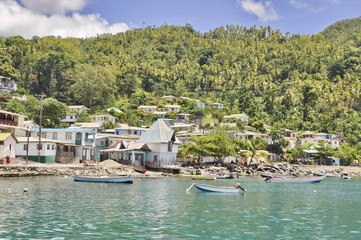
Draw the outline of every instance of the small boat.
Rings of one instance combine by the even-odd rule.
[[[147,171],[145,168],[139,167],[134,167],[134,171],[140,173],[145,174]]]
[[[214,176],[195,176],[190,178],[193,180],[216,180],[216,177]]]
[[[289,178],[293,178],[296,176],[294,175],[285,175],[277,174],[265,173],[261,173],[260,176],[264,178],[274,177],[275,178],[285,178],[283,177]]]
[[[270,177],[265,179],[265,181],[273,182],[278,183],[318,183],[322,181],[325,177],[326,176],[317,176],[315,177],[301,177],[303,178],[297,177],[289,178],[283,177],[285,178],[280,178]]]
[[[128,183],[133,184],[133,179],[132,181],[131,176],[75,176],[74,179],[74,181],[85,182],[93,182],[110,183]]]
[[[232,174],[228,176],[216,176],[216,179],[234,179],[234,177]]]
[[[245,189],[241,187],[242,186],[238,183],[233,187],[229,187],[217,186],[202,184],[194,184],[195,187],[200,190],[206,192],[210,192],[227,193],[237,193],[241,190],[245,191]]]

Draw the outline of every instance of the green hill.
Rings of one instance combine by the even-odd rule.
[[[332,39],[338,40],[342,42],[347,42],[351,40],[354,41],[358,41],[359,44],[361,44],[360,39],[361,41],[361,17],[357,17],[359,18],[346,19],[346,20],[339,21],[329,26],[323,31],[320,33],[327,38]]]
[[[175,95],[220,102],[226,106],[222,114],[240,113],[244,112],[252,118],[262,120],[267,124],[295,129],[350,133],[361,136],[361,80],[360,47],[353,42],[345,41],[341,43],[324,37],[324,33],[312,36],[296,34],[292,35],[284,35],[270,27],[250,28],[232,25],[218,28],[203,34],[196,31],[190,26],[164,26],[157,28],[149,27],[142,29],[136,29],[114,35],[107,34],[92,38],[83,39],[47,37],[28,40],[18,36],[0,40],[0,76],[7,76],[17,80],[18,86],[33,94],[44,94],[70,104],[83,104],[88,107],[101,109],[110,106],[118,107],[125,111],[135,109],[138,104],[152,104],[149,96]],[[331,31],[335,36],[339,35],[335,31]]]

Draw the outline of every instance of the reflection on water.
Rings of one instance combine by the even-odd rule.
[[[74,182],[71,178],[7,178],[0,179],[0,239],[197,239],[287,239],[291,238],[302,239],[361,239],[360,227],[361,213],[359,206],[361,179],[346,181],[338,179],[327,179],[319,184],[278,184],[266,183],[260,178],[247,178],[215,181],[211,184],[232,186],[238,181],[248,189],[248,193],[226,194],[202,193],[193,188],[188,194],[185,190],[192,184],[190,180],[178,178],[136,178],[133,185],[123,184],[89,183]],[[30,192],[23,192],[23,188],[28,188]]]

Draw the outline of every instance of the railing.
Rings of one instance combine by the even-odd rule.
[[[82,140],[75,140],[75,145],[82,145]]]

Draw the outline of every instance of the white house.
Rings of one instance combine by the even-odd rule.
[[[26,120],[28,121],[24,121],[24,126],[27,130],[31,130],[37,128],[39,128],[39,125],[35,123],[35,122],[31,120]]]
[[[87,111],[91,110],[83,105],[76,105],[74,106],[68,106],[68,109],[79,114],[85,111]]]
[[[220,103],[212,103],[212,105],[216,107],[218,109],[223,109],[224,108],[224,104]]]
[[[181,106],[179,105],[165,105],[164,107],[164,111],[169,112],[167,111],[171,111],[179,113],[181,108]]]
[[[196,103],[198,108],[205,109],[205,103],[199,100],[198,99]]]
[[[41,138],[57,140],[66,144],[62,149],[59,149],[59,155],[65,158],[77,157],[81,160],[99,160],[95,158],[95,140],[96,132],[90,129],[74,128],[58,129],[60,128],[46,128],[41,131]],[[34,129],[31,133],[31,137],[38,138],[39,136],[39,129]]]
[[[141,109],[144,110],[145,113],[153,113],[157,111],[157,106],[150,106],[142,105],[137,107],[139,108],[137,109]]]
[[[174,165],[176,161],[176,156],[178,152],[178,149],[181,143],[175,135],[175,132],[166,125],[162,119],[158,119],[149,129],[149,130],[143,133],[141,137],[138,141],[138,143],[145,143],[150,150],[150,152],[147,152],[145,160],[145,166],[152,168],[159,168],[170,165]]]
[[[114,107],[111,107],[106,109],[103,111],[108,112],[113,111],[117,113],[122,113],[124,112],[119,109]]]
[[[28,160],[35,161],[39,160],[38,159],[39,149],[38,151],[39,140],[38,138],[30,137],[29,138],[25,137],[18,137],[18,142],[16,145],[16,157],[18,158],[22,158],[26,159],[27,154],[28,155]],[[40,162],[45,163],[54,163],[56,162],[57,154],[57,149],[61,147],[58,144],[61,142],[53,140],[41,138],[40,157]],[[27,153],[27,149],[29,145],[28,153]]]
[[[92,116],[92,122],[98,122],[102,123],[110,121],[114,123],[116,122],[116,118],[113,116],[109,114],[105,115],[98,115]]]
[[[11,93],[12,92],[17,91],[17,85],[15,81],[10,79],[6,77],[0,76],[0,93],[7,94]]]
[[[16,140],[15,136],[10,133],[0,133],[0,158],[4,160],[7,154],[8,156],[9,154],[10,158],[14,158],[15,157],[15,153],[17,138]]]
[[[171,101],[175,102],[177,99],[177,97],[170,95],[166,96],[163,96],[160,98],[166,101]]]
[[[249,117],[245,114],[233,114],[231,115],[225,116],[222,118],[227,119],[239,119],[243,121],[243,122],[247,124],[248,122]]]
[[[71,128],[78,129],[89,129],[95,132],[101,132],[103,128],[102,129],[103,123],[101,122],[78,122],[71,125]]]
[[[77,113],[69,113],[67,114],[66,114],[65,118],[61,120],[61,122],[70,123],[75,123],[77,121],[78,117],[79,117]]]

